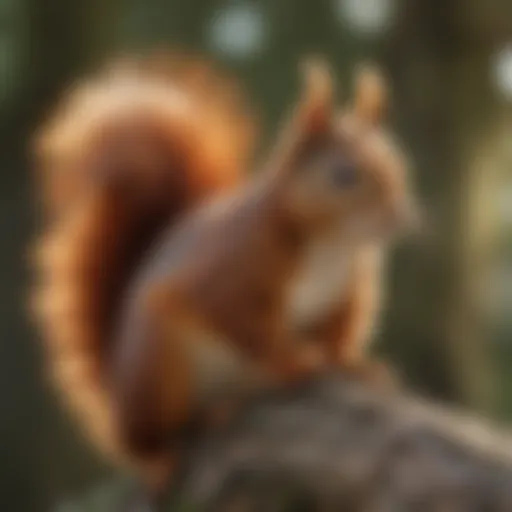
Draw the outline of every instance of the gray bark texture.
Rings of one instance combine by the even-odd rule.
[[[403,395],[369,387],[355,381],[331,376],[280,395],[265,397],[250,405],[228,429],[198,442],[190,456],[180,493],[185,509],[221,511],[351,511],[355,512],[442,511],[512,511],[512,440],[480,419],[470,418]]]

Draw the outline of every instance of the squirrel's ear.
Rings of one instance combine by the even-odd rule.
[[[302,72],[304,82],[302,96],[292,113],[291,118],[286,124],[281,133],[272,158],[272,167],[276,173],[286,175],[295,168],[294,164],[304,148],[308,146],[308,142],[328,131],[330,127],[333,113],[333,87],[330,70],[322,60],[314,59],[309,59],[302,63]]]
[[[360,66],[355,78],[354,105],[355,114],[362,120],[371,124],[377,124],[381,122],[386,113],[388,100],[388,92],[386,82],[381,72],[374,67],[369,65]]]
[[[331,72],[327,64],[323,60],[316,58],[310,58],[303,61],[301,65],[302,75],[303,73],[304,88],[303,95],[299,107],[300,121],[305,132],[312,133],[318,132],[328,127],[331,119],[333,107],[333,86]]]

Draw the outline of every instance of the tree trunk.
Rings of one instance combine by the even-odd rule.
[[[46,113],[47,108],[70,79],[99,55],[98,47],[107,47],[106,40],[109,36],[111,20],[105,10],[114,8],[115,2],[69,0],[28,0],[23,7],[24,15],[16,22],[21,25],[10,35],[15,41],[13,45],[17,52],[13,70],[6,70],[6,77],[12,71],[14,87],[9,92],[9,99],[1,104],[0,126],[3,148],[1,187],[0,215],[3,223],[5,243],[0,256],[0,277],[3,284],[1,314],[5,336],[0,359],[0,402],[2,406],[3,439],[17,439],[15,443],[6,442],[2,455],[4,466],[0,474],[4,483],[0,497],[0,510],[46,510],[52,489],[65,480],[61,475],[96,474],[97,465],[90,462],[89,450],[82,448],[80,457],[72,458],[69,454],[79,451],[76,441],[70,441],[54,407],[49,408],[49,397],[41,384],[39,351],[28,328],[26,309],[19,306],[27,304],[27,261],[25,256],[28,252],[34,217],[30,207],[33,203],[29,148],[34,129]],[[56,455],[55,447],[62,451]],[[63,458],[62,468],[57,466]],[[33,431],[37,425],[37,436]]]
[[[394,79],[393,89],[396,99],[397,123],[418,168],[420,185],[433,238],[431,242],[398,254],[396,261],[396,276],[389,324],[385,337],[396,359],[401,359],[411,381],[439,396],[451,398],[488,413],[496,413],[498,393],[494,355],[479,307],[478,284],[486,268],[478,253],[484,241],[474,215],[481,216],[482,195],[490,189],[482,189],[478,174],[483,171],[474,165],[475,153],[485,142],[485,137],[501,123],[500,108],[490,78],[493,52],[507,41],[512,29],[511,4],[497,0],[485,2],[455,0],[448,2],[422,0],[415,2],[404,2],[396,29],[391,35],[385,57]]]

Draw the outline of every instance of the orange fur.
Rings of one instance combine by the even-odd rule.
[[[37,250],[41,279],[36,294],[36,312],[48,343],[51,372],[84,426],[110,455],[120,456],[125,451],[114,429],[113,406],[109,389],[109,367],[113,353],[112,338],[124,288],[142,256],[159,232],[187,209],[212,193],[234,187],[241,179],[252,150],[254,123],[235,86],[207,63],[187,56],[174,55],[122,61],[72,90],[37,138],[38,177],[43,193],[44,232]]]

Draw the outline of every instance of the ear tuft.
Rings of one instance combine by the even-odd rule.
[[[375,67],[366,63],[365,65],[361,66],[356,74],[355,83],[355,93],[354,107],[356,115],[362,120],[371,124],[377,124],[381,122],[386,112],[388,100],[388,90],[385,78],[381,72]]]
[[[321,101],[328,102],[332,101],[333,89],[331,71],[326,61],[319,57],[309,57],[304,60],[301,65],[305,83],[307,97],[314,98]]]
[[[307,127],[313,131],[320,130],[328,125],[330,119],[333,106],[333,82],[330,68],[323,59],[316,57],[311,57],[304,60],[301,64],[301,70],[303,75],[304,85],[304,90],[301,108],[303,116],[303,120]]]

